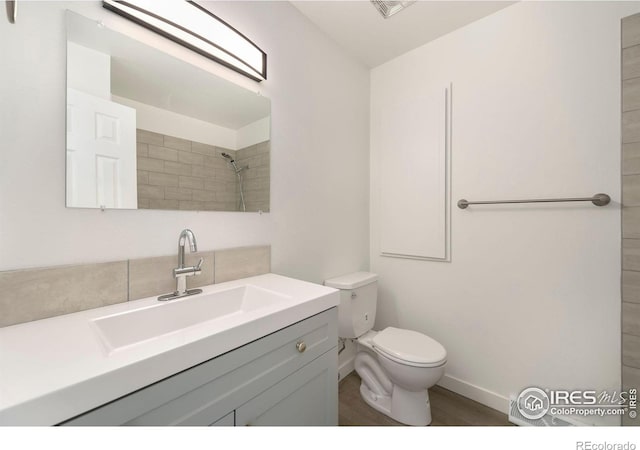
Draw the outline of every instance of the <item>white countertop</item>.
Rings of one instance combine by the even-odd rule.
[[[228,320],[203,322],[163,336],[114,351],[109,352],[91,324],[94,319],[158,304],[156,297],[147,298],[7,327],[0,329],[0,425],[51,425],[59,423],[190,367],[205,361],[311,316],[338,305],[340,296],[335,289],[273,274],[267,274],[204,287],[202,295],[221,291],[240,286],[251,285],[281,293],[287,296],[287,301],[250,314],[229,316]],[[192,296],[170,302],[188,302]]]

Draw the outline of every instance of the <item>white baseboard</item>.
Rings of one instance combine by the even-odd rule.
[[[355,360],[355,356],[346,360],[339,365],[338,370],[339,380],[341,380],[355,370],[354,364]]]
[[[478,386],[469,383],[449,375],[445,374],[441,380],[436,384],[442,387],[464,396],[503,413],[509,414],[509,399],[503,396]]]

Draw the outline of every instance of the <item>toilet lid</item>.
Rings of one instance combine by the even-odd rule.
[[[377,334],[372,341],[373,347],[392,359],[407,363],[410,365],[418,365],[426,367],[442,365],[446,360],[447,354],[445,348],[435,340],[421,333],[409,330],[388,327]]]

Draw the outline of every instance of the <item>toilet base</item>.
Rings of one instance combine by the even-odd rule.
[[[430,424],[432,420],[428,391],[418,392],[414,392],[408,391],[396,385],[393,386],[393,394],[390,396],[377,394],[372,391],[362,382],[360,388],[360,392],[363,399],[368,405],[382,413],[403,424],[414,426],[425,426]]]

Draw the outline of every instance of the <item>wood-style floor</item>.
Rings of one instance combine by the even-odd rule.
[[[508,417],[504,414],[439,386],[435,386],[429,390],[433,426],[509,426]],[[367,405],[361,397],[359,390],[360,386],[360,379],[354,371],[339,382],[339,426],[403,426],[397,422]]]

